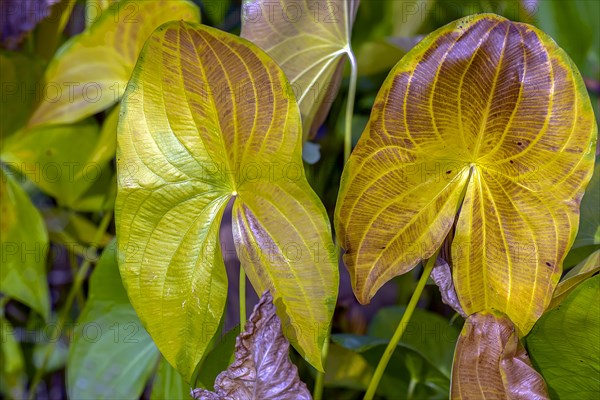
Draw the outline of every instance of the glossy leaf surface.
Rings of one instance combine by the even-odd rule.
[[[266,0],[245,0],[243,7],[244,13],[241,36],[253,42],[266,51],[281,67],[288,78],[297,98],[302,117],[304,137],[313,136],[326,117],[340,85],[345,57],[350,51],[350,40],[353,22],[359,5],[359,0],[328,0],[315,2],[307,0],[274,2]]]
[[[500,317],[487,313],[477,313],[470,316],[466,321],[457,344],[452,374],[452,380],[451,399],[463,400],[476,399],[524,399],[541,400],[549,398],[544,380],[536,370],[532,367],[526,352],[520,343],[514,326],[508,318]]]
[[[338,277],[336,257],[325,210],[302,174],[300,116],[294,97],[286,93],[288,82],[278,65],[256,46],[231,34],[196,24],[172,23],[162,27],[152,35],[141,55],[123,103],[118,135],[118,154],[119,190],[116,207],[121,271],[133,305],[166,359],[189,380],[217,329],[225,304],[227,284],[218,238],[220,223],[226,205],[233,196],[233,229],[238,256],[256,292],[271,290],[289,340],[315,368],[321,368],[320,355],[336,299]]]
[[[2,266],[0,270],[0,291],[9,298],[13,298],[27,305],[37,312],[46,320],[49,316],[50,304],[46,274],[46,257],[48,250],[48,235],[42,217],[12,174],[0,167],[0,243],[2,254]]]
[[[344,259],[350,271],[355,294],[361,303],[367,303],[380,287],[393,277],[411,270],[419,261],[429,258],[441,244],[455,222],[456,230],[451,249],[454,285],[461,305],[467,315],[483,310],[495,309],[504,312],[513,320],[521,335],[528,332],[547,306],[561,273],[561,264],[573,240],[578,222],[578,209],[584,188],[591,176],[597,129],[592,109],[581,77],[568,57],[547,35],[528,25],[512,22],[492,14],[482,14],[453,22],[428,36],[404,57],[392,71],[379,92],[368,125],[344,170],[336,212],[336,230],[345,253]],[[462,208],[456,221],[455,216],[461,203]]]
[[[91,277],[89,298],[84,309],[78,319],[71,346],[67,366],[67,382],[69,397],[75,399],[114,399],[137,398],[141,395],[147,380],[151,374],[159,357],[159,353],[150,336],[146,333],[129,302],[127,295],[122,285],[117,263],[116,245],[113,241],[104,251]]]
[[[92,115],[107,108],[120,100],[145,41],[154,30],[164,23],[173,20],[199,21],[198,9],[193,3],[182,0],[175,1],[161,0],[147,1],[129,0],[115,3],[107,9],[102,11],[102,15],[84,32],[72,38],[59,49],[45,72],[44,81],[44,92],[41,101],[29,122],[29,127],[44,124],[71,123]]]
[[[215,393],[202,389],[194,389],[193,394],[194,398],[201,400],[228,399],[250,399],[273,400],[285,399],[308,400],[312,398],[306,386],[299,378],[297,368],[289,358],[289,343],[283,335],[281,321],[277,315],[273,299],[269,292],[265,292],[256,306],[245,327],[244,331],[237,338],[235,352],[235,360],[226,371],[222,372],[217,378],[215,384]]]
[[[191,399],[189,386],[179,372],[175,369],[163,358],[162,358],[159,365],[158,370],[154,378],[150,400],[176,400]]]
[[[540,371],[547,383],[552,396],[559,399],[582,398],[595,398],[600,390],[600,381],[598,377],[600,373],[600,306],[598,300],[600,296],[600,276],[595,276],[581,284],[561,303],[559,307],[549,311],[542,316],[527,338],[527,346],[535,366]]]

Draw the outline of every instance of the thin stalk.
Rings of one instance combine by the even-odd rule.
[[[379,362],[369,385],[363,400],[372,400],[375,394],[376,390],[390,359],[405,331],[427,281],[435,264],[439,250],[439,248],[426,262],[423,273],[400,321],[393,336]]]
[[[317,374],[315,384],[313,391],[313,400],[322,400],[323,392],[324,388],[325,372],[318,371]],[[325,370],[327,362],[331,326],[328,331],[327,336],[322,349],[322,361],[323,367]]]
[[[69,290],[65,304],[59,315],[56,328],[58,332],[62,332],[75,298],[87,276],[91,266],[92,262],[89,258],[85,258],[76,275],[73,284]],[[36,371],[29,390],[28,400],[33,400],[35,396],[35,390],[42,378],[50,358],[58,341],[52,341],[47,347],[41,365]],[[96,251],[98,245],[106,231],[113,215],[112,210],[108,210],[105,214],[102,219],[91,243],[90,250],[88,254]]]
[[[245,272],[242,266],[240,264],[239,277],[239,301],[240,323],[240,333],[244,331],[246,320],[246,277]]]
[[[346,106],[345,123],[344,155],[344,165],[347,161],[352,151],[352,122],[358,76],[357,64],[355,56],[349,46],[347,52],[351,68],[351,72],[347,102]]]

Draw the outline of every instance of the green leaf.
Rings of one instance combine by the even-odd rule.
[[[158,360],[159,353],[151,338],[146,332],[129,302],[121,281],[117,264],[116,245],[113,241],[104,251],[92,275],[90,282],[90,294],[85,307],[78,319],[71,346],[67,366],[67,385],[69,397],[75,399],[138,399]]]
[[[563,300],[560,306],[544,314],[527,337],[527,346],[535,366],[539,370],[549,386],[550,393],[557,399],[594,399],[600,391],[600,382],[598,378],[600,374],[600,306],[598,300],[600,296],[600,276],[595,276],[582,283]]]
[[[86,0],[85,11],[85,17],[86,27],[88,27],[94,23],[102,16],[111,5],[120,1],[121,0]]]
[[[290,1],[274,2],[267,0],[244,0],[241,36],[253,42],[266,51],[282,68],[289,80],[298,102],[302,116],[303,138],[313,137],[325,119],[334,100],[341,82],[345,56],[354,58],[350,45],[352,26],[359,4],[359,0],[328,0],[316,2],[306,1]]]
[[[564,298],[581,283],[599,271],[600,271],[600,250],[597,250],[574,268],[568,272],[561,281],[554,292],[552,300],[548,308],[551,309],[559,305]]]
[[[108,187],[112,173],[106,161],[101,164],[93,161],[97,145],[100,138],[98,125],[92,118],[70,125],[57,125],[23,130],[10,137],[3,146],[1,156],[3,161],[18,170],[44,192],[56,198],[60,205],[83,211],[93,211],[100,208],[105,196],[105,192],[101,194],[97,204],[87,207],[79,205],[87,191],[96,186],[104,188]]]
[[[519,341],[517,333],[512,322],[506,317],[484,312],[472,314],[466,321],[456,346],[455,358],[452,373],[452,386],[450,397],[453,400],[472,399],[529,399],[548,400],[547,388],[543,378],[532,366],[525,350]]]
[[[405,2],[393,0],[380,0],[376,1],[365,1],[361,4],[360,11],[357,15],[352,43],[357,59],[359,75],[370,75],[383,72],[388,72],[401,58],[406,53],[398,47],[390,43],[389,39],[408,38],[417,34],[427,15],[434,10],[434,7],[438,7],[433,0],[420,0],[409,2]]]
[[[2,97],[0,100],[0,138],[2,138],[0,145],[4,145],[4,140],[24,126],[31,114],[40,94],[39,89],[39,81],[43,74],[45,63],[40,59],[32,56],[14,52],[0,51],[0,86],[2,89]]]
[[[0,244],[2,256],[2,268],[0,268],[0,291],[10,298],[14,298],[30,307],[37,312],[47,321],[50,309],[46,273],[46,257],[48,250],[48,234],[41,216],[24,191],[15,180],[10,172],[6,172],[2,166],[0,170]]]
[[[151,394],[151,400],[168,400],[191,399],[190,392],[191,388],[185,381],[185,380],[163,357],[159,364],[158,370],[155,376]]]
[[[233,197],[233,229],[237,253],[249,279],[258,293],[271,290],[288,339],[311,364],[321,370],[321,349],[327,334],[337,294],[338,274],[336,258],[326,211],[302,174],[300,116],[294,97],[287,94],[288,81],[278,65],[256,46],[231,34],[200,25],[180,22],[164,25],[151,36],[141,54],[123,102],[118,134],[117,160],[119,179],[116,216],[121,272],[133,305],[164,356],[188,381],[216,332],[225,306],[227,283],[218,237],[221,220],[226,205]]]
[[[0,372],[0,392],[4,394],[6,398],[21,399],[25,398],[26,377],[25,370],[25,362],[20,345],[15,336],[13,326],[2,315],[0,318],[0,333],[2,338],[0,342],[0,365],[2,365]]]
[[[139,53],[149,35],[158,27],[164,23],[173,20],[199,21],[198,9],[193,3],[182,0],[177,1],[161,0],[148,1],[132,0],[113,3],[87,30],[73,37],[60,48],[46,70],[44,78],[44,95],[29,122],[29,127],[47,124],[70,123],[78,121],[106,109],[120,100],[136,62]]]
[[[240,331],[239,326],[232,329],[224,335],[221,339],[206,356],[202,361],[198,369],[199,369],[196,385],[206,389],[212,390],[216,377],[230,365],[234,359],[234,353],[237,335]]]
[[[389,370],[389,375],[402,381],[404,393],[408,393],[410,386],[417,385],[411,390],[417,390],[412,394],[421,393],[422,398],[441,393],[448,393],[450,386],[450,374],[455,344],[459,334],[458,329],[436,314],[420,309],[416,309],[407,327],[402,339],[393,355]],[[366,336],[343,334],[332,335],[332,340],[344,347],[360,353],[374,369],[385,349],[403,315],[405,307],[389,307],[380,310],[375,316],[370,325]],[[382,391],[387,392],[386,386],[393,386],[393,381],[382,385]],[[396,387],[391,393],[399,394],[401,389]]]
[[[522,335],[527,333],[546,308],[560,276],[563,260],[575,236],[583,191],[592,174],[597,128],[588,95],[580,75],[566,54],[544,33],[526,24],[516,23],[492,14],[481,14],[456,21],[427,36],[394,67],[378,94],[368,125],[344,170],[336,211],[336,231],[345,253],[344,260],[350,272],[354,291],[360,302],[367,303],[385,282],[414,268],[421,260],[429,258],[441,245],[455,223],[456,229],[451,249],[451,261],[454,284],[461,305],[466,314],[495,309],[508,315]]]
[[[446,376],[450,376],[454,347],[459,335],[459,330],[445,319],[434,313],[417,308],[410,320],[402,337],[402,344],[414,349]],[[381,338],[390,339],[393,335],[405,311],[405,307],[389,307],[381,309],[375,316],[369,326],[368,335]]]
[[[366,390],[373,374],[373,369],[363,356],[334,343],[332,343],[329,348],[327,360],[327,366],[325,369],[325,386],[330,387],[338,387],[349,388],[357,390]]]
[[[587,74],[592,73],[588,70],[588,54],[593,50],[596,54],[596,75],[598,67],[598,51],[600,31],[597,22],[600,17],[600,5],[594,1],[576,1],[566,2],[558,0],[544,0],[537,3],[536,17],[538,26],[554,38],[557,42],[570,56],[578,67]]]
[[[595,245],[600,247],[600,214],[598,211],[598,206],[600,203],[600,156],[596,156],[594,172],[590,182],[586,189],[585,193],[581,202],[580,210],[581,216],[579,223],[579,229],[573,247],[575,249],[582,247]]]

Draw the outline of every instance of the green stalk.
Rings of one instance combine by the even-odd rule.
[[[355,56],[349,46],[348,47],[347,54],[350,62],[351,72],[348,95],[346,107],[345,122],[344,158],[344,164],[346,163],[350,156],[352,149],[352,121],[358,76],[357,64]]]
[[[85,258],[76,275],[73,284],[69,290],[65,304],[59,316],[57,323],[57,332],[62,332],[75,298],[87,276],[92,264],[90,258]],[[47,347],[41,365],[36,371],[29,390],[28,400],[33,400],[35,396],[35,390],[42,378],[50,358],[58,341],[52,341]],[[112,210],[106,212],[102,219],[93,239],[88,254],[96,251],[98,245],[106,231],[113,215]]]
[[[435,264],[440,248],[434,252],[434,253],[426,262],[423,273],[400,321],[393,336],[379,362],[369,385],[363,400],[373,400],[376,390],[390,359],[405,331],[424,288],[428,278]]]
[[[246,323],[246,278],[245,272],[242,266],[240,264],[239,277],[239,301],[240,323],[240,333],[244,332],[244,328]]]
[[[324,387],[324,383],[325,373],[318,371],[316,377],[315,386],[313,390],[313,400],[322,400],[323,393]],[[322,349],[322,360],[323,368],[326,368],[328,353],[331,325],[328,331],[327,336]]]

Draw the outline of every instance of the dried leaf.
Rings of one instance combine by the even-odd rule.
[[[432,279],[439,288],[443,302],[448,305],[465,318],[467,317],[461,306],[457,296],[452,278],[452,272],[448,263],[443,258],[439,257],[438,258],[431,274]]]
[[[195,389],[191,392],[193,397],[200,400],[236,400],[257,399],[264,400],[275,399],[279,400],[292,399],[296,400],[311,399],[310,394],[305,384],[299,379],[296,366],[289,359],[289,343],[282,334],[281,321],[277,315],[271,294],[266,290],[261,299],[255,308],[245,328],[245,332],[241,333],[236,342],[235,360],[226,371],[220,373],[215,382],[215,393],[202,389]]]
[[[451,399],[521,399],[525,400],[548,399],[546,384],[541,376],[531,365],[527,353],[519,341],[517,333],[513,324],[508,318],[484,312],[471,315],[467,320],[457,343],[452,375]]]

